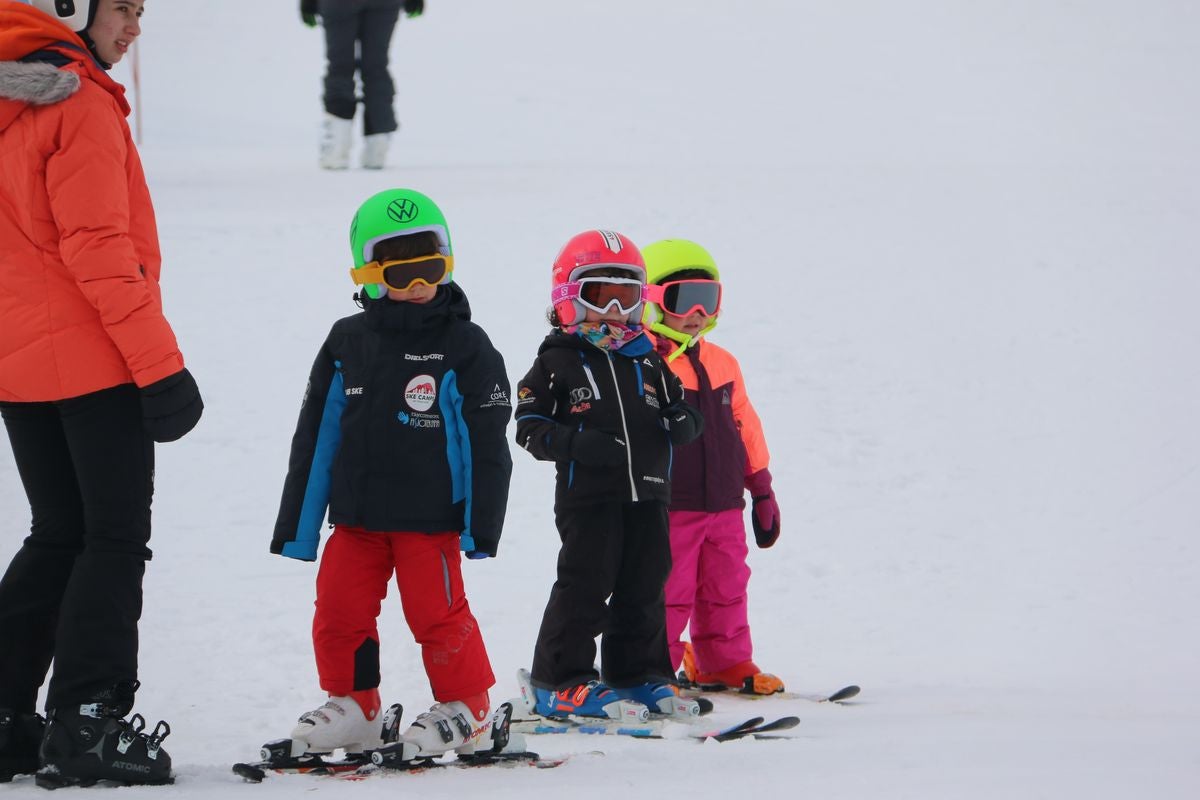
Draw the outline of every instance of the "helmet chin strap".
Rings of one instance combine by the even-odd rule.
[[[650,303],[650,319],[654,320],[647,325],[654,333],[680,345],[665,357],[668,363],[674,361],[695,343],[695,337],[668,327],[663,320],[663,312],[656,306]]]
[[[657,335],[664,337],[680,345],[664,358],[668,363],[675,360],[690,348],[694,346],[712,330],[716,327],[717,317],[710,317],[710,323],[694,335],[681,332],[667,326],[663,320],[663,313],[656,305],[650,304],[651,314],[647,321],[647,327]]]
[[[106,71],[112,70],[113,65],[103,60],[98,52],[94,41],[90,35],[88,29],[78,32],[78,34],[97,63]]]

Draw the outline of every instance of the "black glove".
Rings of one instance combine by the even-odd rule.
[[[660,416],[668,432],[671,443],[676,446],[686,444],[698,437],[703,432],[704,422],[702,415],[696,410],[682,401],[676,401],[660,411]]]
[[[625,443],[615,436],[596,430],[588,430],[574,432],[569,447],[570,458],[588,466],[614,466],[627,463],[627,449]]]
[[[144,427],[155,442],[169,442],[177,440],[189,432],[198,422],[202,414],[203,404],[197,385],[189,371],[185,368],[180,371],[142,388],[141,393]]]
[[[407,17],[412,18],[420,16],[424,10],[424,0],[405,0],[404,5],[404,10]]]
[[[303,23],[309,27],[315,27],[317,23],[318,9],[318,0],[300,0],[300,13]]]

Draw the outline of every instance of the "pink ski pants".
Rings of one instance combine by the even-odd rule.
[[[748,546],[742,508],[718,512],[670,511],[670,540],[673,564],[666,586],[666,629],[672,663],[677,670],[683,658],[682,632],[690,624],[690,637],[699,667],[703,672],[716,672],[752,659],[752,644],[748,621],[747,587],[751,571],[747,563]]]

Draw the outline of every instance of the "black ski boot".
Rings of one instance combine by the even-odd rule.
[[[130,705],[120,706],[92,703],[49,711],[40,753],[42,765],[36,776],[36,785],[49,789],[71,786],[90,786],[102,780],[127,784],[172,784],[170,755],[160,747],[171,728],[161,720],[149,734],[144,733],[145,719],[138,713],[126,720],[122,718],[130,709]]]
[[[0,783],[10,782],[16,775],[35,773],[38,768],[38,749],[44,733],[45,720],[37,714],[16,712],[10,709],[0,709]]]

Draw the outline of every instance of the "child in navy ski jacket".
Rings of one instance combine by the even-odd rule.
[[[537,458],[557,463],[555,513],[561,544],[556,578],[538,635],[531,674],[522,674],[522,688],[531,709],[544,715],[611,716],[619,699],[631,700],[666,713],[691,713],[690,701],[679,701],[669,684],[671,670],[665,633],[663,588],[670,566],[667,513],[672,445],[692,441],[702,428],[702,418],[682,400],[681,385],[665,367],[638,323],[645,289],[645,268],[636,246],[620,233],[592,230],[573,237],[554,261],[551,322],[556,329],[541,343],[536,362],[518,386],[516,442]],[[602,634],[602,683],[595,669],[595,637]]]
[[[355,282],[362,285],[362,312],[336,322],[314,363],[294,439],[271,551],[301,560],[315,560],[326,508],[334,531],[326,544],[319,568],[313,638],[321,686],[331,696],[323,706],[302,716],[292,735],[294,752],[360,751],[381,745],[379,637],[375,620],[394,574],[407,621],[420,647],[436,703],[402,735],[425,755],[470,751],[489,728],[489,689],[495,681],[477,622],[465,600],[459,548],[471,559],[496,556],[506,507],[512,462],[504,433],[511,411],[505,365],[483,330],[471,322],[468,300],[452,278],[453,258],[445,217],[429,198],[409,189],[380,192],[362,204],[351,226]]]

